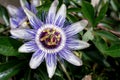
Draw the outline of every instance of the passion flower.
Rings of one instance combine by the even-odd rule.
[[[72,50],[77,50],[89,47],[89,44],[86,42],[82,41],[75,37],[76,34],[83,30],[88,23],[87,20],[82,20],[78,22],[66,26],[65,23],[66,19],[66,8],[65,4],[62,4],[62,5],[56,14],[56,11],[58,3],[58,0],[55,0],[52,4],[48,12],[48,14],[46,18],[45,22],[43,22],[32,12],[26,8],[24,3],[23,0],[21,0],[22,8],[23,6],[24,11],[26,14],[32,27],[31,29],[22,29],[16,28],[18,29],[13,29],[10,31],[12,35],[18,38],[24,39],[29,42],[24,43],[19,49],[19,52],[30,53],[30,52],[34,52],[31,59],[29,64],[32,69],[36,69],[44,60],[45,58],[48,73],[50,78],[53,76],[56,69],[57,62],[58,58],[67,60],[69,62],[74,65],[78,66],[82,65],[82,63],[81,59],[76,56],[72,53]]]

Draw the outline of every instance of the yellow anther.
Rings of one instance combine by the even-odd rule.
[[[58,34],[55,33],[59,31],[56,31],[56,29],[45,29],[43,32],[43,34],[44,36],[40,38],[40,41],[44,41],[46,45],[51,46],[55,46],[59,43],[57,42],[60,42],[61,36],[58,32]],[[45,33],[44,34],[44,32],[45,32]]]
[[[45,29],[45,30],[41,32],[49,32],[51,30],[49,29]]]
[[[57,31],[54,30],[50,33],[53,34]]]
[[[50,32],[50,29],[46,29],[47,32]]]
[[[48,42],[47,45],[56,45],[56,42]]]
[[[56,45],[56,40],[54,43],[53,38],[52,36],[49,43],[48,41],[48,45]]]
[[[24,25],[29,25],[29,22],[26,21],[21,24],[23,25],[26,26]]]
[[[49,35],[43,37],[39,40],[42,41],[43,41],[47,39],[48,37],[49,39]]]
[[[62,36],[59,34],[55,36],[57,37],[55,38],[60,38]]]

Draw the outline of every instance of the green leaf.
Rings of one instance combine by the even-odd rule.
[[[81,7],[81,1],[73,0],[71,0],[71,4],[74,6],[79,7]]]
[[[97,36],[95,40],[93,40],[93,42],[98,50],[102,53],[106,55],[108,55],[114,57],[120,57],[120,52],[119,54],[120,50],[120,44],[116,44],[109,46],[111,47],[107,46],[107,42],[106,44],[105,41],[101,38]]]
[[[110,1],[111,7],[113,10],[113,11],[117,12],[118,11],[119,13],[120,7],[119,2],[120,4],[119,0],[112,0]]]
[[[11,61],[6,63],[0,64],[0,80],[7,80],[15,75],[20,71],[22,66],[24,66],[22,65],[24,64],[19,61]]]
[[[28,68],[28,70],[27,68],[25,72],[24,79],[22,80],[34,80],[33,75],[32,77],[33,73],[32,75],[32,70]]]
[[[3,18],[4,21],[7,27],[9,24],[9,17],[7,9],[1,5],[0,6],[0,17]]]
[[[95,18],[94,10],[93,6],[89,3],[85,1],[82,1],[82,9],[81,10],[85,18],[89,19],[88,20],[92,25],[94,28],[94,16]]]
[[[120,57],[120,44],[115,44],[113,45],[107,49],[106,49],[104,53],[113,57]]]
[[[105,58],[100,52],[95,49],[94,48],[94,52],[92,49],[90,50],[85,51],[84,55],[85,57],[85,55],[89,58],[94,62],[95,61],[99,64],[103,65],[107,67],[110,67],[109,63],[107,62]],[[90,60],[89,59],[89,61],[90,61]]]
[[[84,40],[82,41],[87,41],[95,39],[94,38],[94,37],[92,33],[93,29],[92,28],[90,29],[84,34],[82,38]]]
[[[38,79],[45,80],[49,80],[48,74],[45,72],[47,72],[45,66],[46,66],[43,62],[38,69],[38,70],[35,71],[36,78]]]
[[[5,30],[5,26],[2,24],[0,24],[0,33],[4,31]]]
[[[100,31],[97,31],[94,33],[102,37],[103,38],[105,38],[112,41],[119,41],[118,37],[109,32],[102,30],[98,30]]]
[[[63,2],[67,5],[65,6],[69,6],[70,2],[70,0],[63,0]]]
[[[0,54],[7,56],[19,56],[21,54],[19,53],[18,52],[18,48],[19,48],[21,44],[22,43],[14,39],[7,37],[0,37]]]
[[[78,21],[78,18],[77,17],[70,14],[67,14],[67,18],[69,21],[69,22],[73,23]]]
[[[66,11],[69,12],[81,12],[81,9],[79,8],[70,8]]]
[[[95,21],[96,21],[95,24],[96,22],[95,26],[96,25],[100,22],[99,21],[103,19],[106,14],[108,7],[108,2],[102,6],[98,15],[98,16]]]
[[[50,3],[48,2],[41,5],[42,6],[37,7],[38,13],[44,11],[48,11],[49,7],[50,7]]]
[[[108,46],[107,45],[103,39],[99,36],[95,36],[95,39],[93,41],[94,44],[98,50],[102,53],[104,53],[105,49],[107,49]]]

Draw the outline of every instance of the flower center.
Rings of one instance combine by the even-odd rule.
[[[46,24],[42,26],[37,30],[37,33],[35,39],[36,43],[40,50],[41,50],[47,53],[56,53],[63,49],[65,45],[66,39],[65,33],[64,32],[60,27],[50,24]]]
[[[46,29],[45,29],[41,32],[40,39],[41,44],[46,48],[51,49],[57,48],[60,44],[61,42],[61,37],[60,32],[53,28],[48,28]]]

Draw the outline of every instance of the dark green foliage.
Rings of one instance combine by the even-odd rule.
[[[0,16],[4,21],[7,27],[9,24],[9,16],[6,8],[1,5],[0,6]]]
[[[90,22],[93,27],[95,23],[95,14],[93,6],[88,2],[84,1],[82,1],[82,12],[85,18],[87,18],[89,22]],[[90,14],[91,14],[91,15],[90,16]]]
[[[0,54],[4,55],[5,56],[19,56],[21,54],[19,53],[18,52],[18,48],[20,47],[21,43],[18,41],[14,39],[7,37],[0,37]]]

